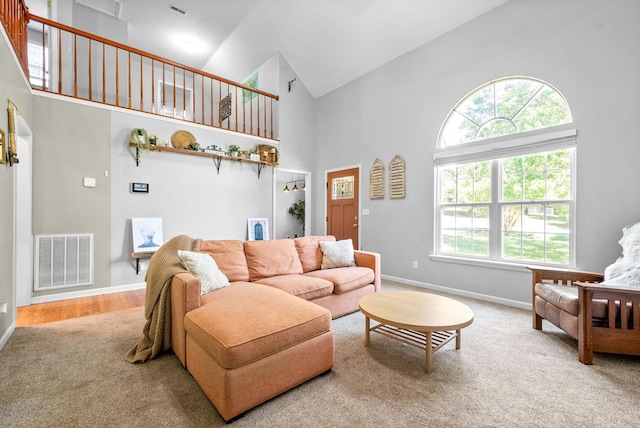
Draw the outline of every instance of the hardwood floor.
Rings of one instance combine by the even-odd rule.
[[[53,302],[37,304],[17,308],[17,318],[16,325],[19,327],[29,326],[79,317],[96,314],[116,311],[144,306],[145,300],[145,289],[137,290],[71,299]]]

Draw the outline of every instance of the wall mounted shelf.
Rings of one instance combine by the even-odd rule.
[[[134,147],[136,152],[135,154],[136,166],[139,166],[141,152],[146,150],[164,152],[169,152],[173,153],[212,158],[216,167],[218,175],[219,173],[222,160],[227,160],[235,162],[254,164],[258,166],[258,178],[260,178],[262,169],[266,166],[276,167],[279,163],[254,160],[240,157],[221,155],[215,153],[211,153],[187,149],[182,149],[173,147],[152,145],[146,147],[136,143],[129,143],[129,147]]]

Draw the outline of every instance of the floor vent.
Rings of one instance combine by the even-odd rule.
[[[35,235],[34,291],[40,291],[89,285],[93,283],[93,264],[94,238],[93,234],[67,234],[63,235]]]

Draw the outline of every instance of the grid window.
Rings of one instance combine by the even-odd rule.
[[[573,264],[576,131],[559,125],[571,120],[571,113],[562,95],[546,83],[533,79],[510,78],[490,83],[472,93],[459,103],[445,121],[438,144],[441,149],[435,156],[437,182],[436,187],[436,254],[476,258],[515,263],[533,263],[569,266]],[[547,131],[539,129],[552,127]]]

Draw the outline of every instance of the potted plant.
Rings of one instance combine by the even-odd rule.
[[[230,155],[235,157],[239,156],[240,148],[238,145],[230,145],[229,147],[229,151]]]
[[[252,160],[256,161],[260,161],[260,156],[257,151],[257,148],[255,147],[249,150],[249,158]]]
[[[304,237],[305,225],[305,200],[299,200],[291,205],[288,209],[288,213],[294,217],[302,224],[303,234]]]

